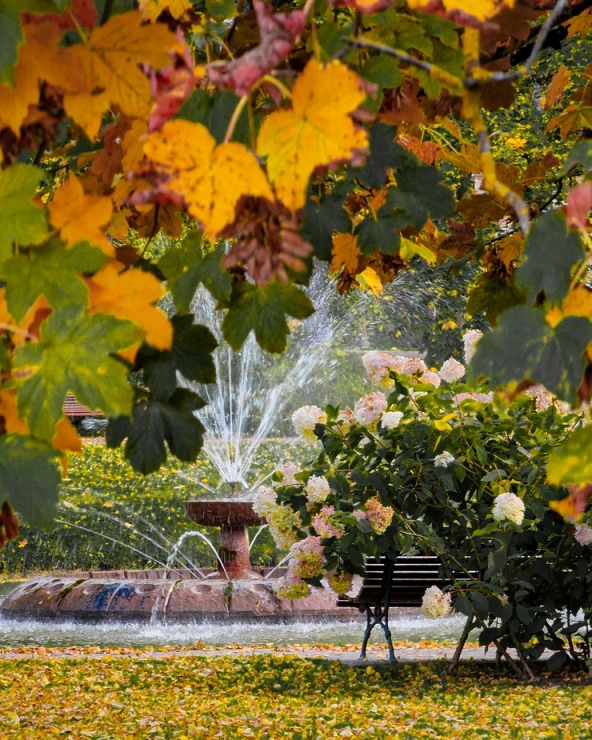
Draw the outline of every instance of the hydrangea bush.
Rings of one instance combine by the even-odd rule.
[[[358,400],[353,409],[307,407],[293,415],[299,433],[320,443],[320,453],[305,471],[278,472],[274,485],[258,490],[254,507],[267,518],[277,544],[291,551],[288,572],[278,588],[281,596],[295,599],[308,593],[310,586],[324,583],[339,593],[355,593],[364,572],[364,556],[383,555],[393,558],[402,553],[437,554],[442,561],[442,575],[453,582],[447,592],[430,591],[423,600],[426,613],[441,617],[452,608],[466,615],[479,632],[481,644],[517,648],[524,664],[539,657],[546,648],[555,651],[551,667],[590,658],[592,528],[584,521],[568,523],[549,506],[566,493],[545,483],[545,463],[550,450],[581,418],[538,387],[511,400],[491,393],[487,387],[472,387],[463,382],[465,367],[452,357],[436,372],[417,357],[405,357],[387,352],[369,352],[362,358],[369,380],[380,387]],[[465,337],[466,356],[473,352],[478,332]]]

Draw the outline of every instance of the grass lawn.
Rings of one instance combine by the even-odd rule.
[[[226,655],[212,657],[190,656],[180,651],[170,657],[155,659],[148,654],[109,655],[98,658],[82,654],[75,658],[48,658],[41,648],[37,653],[28,651],[20,660],[0,660],[0,691],[2,695],[2,738],[157,738],[340,738],[345,737],[416,738],[558,738],[574,740],[592,739],[592,683],[585,677],[542,678],[538,683],[523,684],[491,665],[463,664],[451,678],[443,674],[444,661],[402,665],[399,669],[348,666],[334,660],[306,659],[291,655],[269,654],[238,658]]]

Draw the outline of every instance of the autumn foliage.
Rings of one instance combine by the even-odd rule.
[[[202,283],[225,311],[224,338],[237,349],[252,330],[263,347],[277,353],[285,348],[289,317],[303,319],[315,309],[303,290],[315,257],[330,263],[343,291],[359,284],[378,292],[415,258],[456,267],[470,260],[482,269],[469,297],[469,310],[484,313],[493,328],[480,345],[473,370],[512,392],[538,382],[574,406],[592,397],[592,319],[590,209],[592,204],[590,3],[585,0],[310,0],[289,3],[169,0],[46,0],[23,0],[0,9],[4,37],[0,68],[0,500],[9,502],[3,512],[3,537],[15,533],[10,506],[35,523],[51,517],[60,480],[55,460],[81,443],[62,411],[66,393],[110,417],[108,443],[123,444],[135,467],[145,473],[157,468],[168,452],[191,461],[200,450],[202,429],[194,414],[204,401],[176,383],[177,370],[194,381],[213,382],[213,336],[192,321],[189,304]],[[576,486],[578,512],[585,507],[592,478],[592,424],[578,428],[548,464],[550,483]],[[165,280],[175,312],[162,312]],[[160,256],[152,247],[163,234],[170,247]]]

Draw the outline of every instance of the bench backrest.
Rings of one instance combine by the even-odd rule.
[[[399,556],[394,564],[390,587],[389,606],[413,607],[421,605],[423,596],[427,588],[434,585],[442,588],[450,584],[452,580],[442,578],[441,573],[442,564],[438,556]],[[350,606],[358,604],[364,604],[377,605],[382,603],[387,585],[385,575],[385,570],[387,561],[385,557],[373,558],[366,559],[364,583],[360,593],[354,598],[340,596],[338,600],[338,606]]]

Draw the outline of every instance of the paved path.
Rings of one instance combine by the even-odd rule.
[[[259,654],[292,655],[309,658],[338,660],[353,666],[388,665],[386,648],[369,646],[367,661],[358,660],[360,646],[302,645],[274,646],[267,645],[238,647],[234,646],[144,648],[140,649],[92,647],[40,648],[27,647],[17,648],[0,648],[0,660],[9,660],[33,658],[44,659],[126,657],[142,659],[157,659],[169,657],[174,655],[215,657],[228,656],[240,658]],[[451,660],[456,646],[451,644],[404,643],[395,643],[395,656],[401,663],[437,660]],[[496,659],[495,649],[487,651],[475,645],[467,645],[463,651],[461,661],[482,660],[492,661]]]

